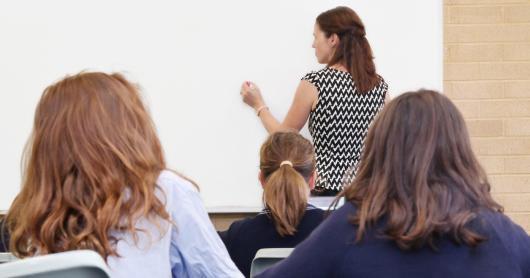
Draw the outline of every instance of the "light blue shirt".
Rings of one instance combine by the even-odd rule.
[[[136,223],[137,228],[145,229],[149,233],[137,233],[138,239],[136,245],[132,234],[119,233],[113,234],[121,239],[117,244],[117,252],[120,257],[108,257],[108,264],[113,277],[243,277],[231,259],[225,247],[214,228],[203,205],[197,190],[190,182],[169,171],[163,171],[158,178],[157,184],[164,193],[165,198],[159,193],[161,200],[165,200],[166,208],[174,224],[163,222],[158,227],[145,219],[141,219]]]

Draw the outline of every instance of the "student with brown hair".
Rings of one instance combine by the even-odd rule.
[[[356,12],[347,7],[337,7],[319,14],[314,25],[313,46],[318,63],[327,65],[323,69],[306,74],[301,80],[288,113],[282,122],[278,121],[267,107],[258,87],[251,82],[244,82],[240,89],[243,101],[254,109],[267,131],[271,133],[279,130],[288,129],[300,130],[309,119],[309,128],[315,147],[317,166],[317,177],[314,195],[325,196],[334,196],[355,176],[355,167],[358,163],[367,131],[374,118],[384,105],[388,87],[382,77],[377,74],[371,48],[366,36],[365,26]]]
[[[346,198],[345,205],[337,210],[316,229],[307,240],[301,243],[288,258],[263,273],[260,277],[475,277],[530,277],[530,239],[523,229],[514,223],[502,213],[502,207],[493,200],[486,175],[472,151],[464,120],[452,102],[446,97],[436,92],[423,90],[403,94],[388,104],[375,121],[366,138],[365,147],[356,179],[340,194]]]
[[[114,277],[241,277],[240,273],[231,260],[222,242],[216,233],[201,202],[197,189],[190,181],[175,173],[167,170],[162,148],[153,123],[142,101],[137,87],[126,80],[122,75],[90,72],[67,77],[45,89],[35,112],[33,132],[26,149],[24,170],[21,190],[8,211],[6,221],[10,235],[10,251],[19,257],[25,257],[81,249],[90,249],[99,253],[106,261]]]
[[[263,187],[263,201],[265,209],[255,217],[234,222],[227,231],[220,232],[221,237],[227,248],[231,257],[243,274],[248,277],[250,273],[250,265],[257,251],[262,248],[281,248],[294,247],[308,236],[311,232],[323,219],[323,211],[309,204],[308,199],[311,189],[314,185],[315,162],[313,148],[310,142],[295,132],[278,132],[271,134],[261,147],[260,156],[260,170],[259,179]]]

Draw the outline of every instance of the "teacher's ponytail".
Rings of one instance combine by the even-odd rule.
[[[310,190],[308,183],[315,170],[315,162],[312,144],[296,132],[279,132],[271,135],[263,145],[260,154],[260,169],[264,184],[263,202],[266,209],[273,222],[278,233],[282,236],[294,235],[306,209]]]

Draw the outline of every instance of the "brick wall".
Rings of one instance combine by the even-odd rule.
[[[487,172],[493,187],[494,198],[505,207],[505,213],[522,226],[530,233],[530,0],[444,0],[444,91],[458,106],[466,119],[471,136],[474,149]]]

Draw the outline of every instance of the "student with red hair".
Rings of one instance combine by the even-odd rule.
[[[138,89],[121,75],[89,72],[68,77],[46,88],[36,109],[33,132],[26,149],[22,188],[9,210],[6,219],[7,226],[10,233],[10,251],[19,257],[25,257],[81,249],[90,249],[99,253],[106,261],[115,277],[241,277],[214,229],[203,206],[196,186],[187,179],[167,169],[162,147],[157,136],[154,125],[141,99]]]

